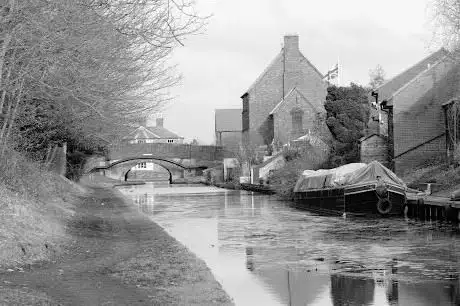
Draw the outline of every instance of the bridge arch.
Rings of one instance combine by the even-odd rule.
[[[189,169],[189,167],[187,167],[177,162],[168,159],[151,156],[136,156],[134,157],[127,157],[110,163],[106,168],[107,169],[119,164],[131,161],[140,160],[145,160],[160,161],[172,164],[179,167],[183,169]]]
[[[173,173],[174,169],[178,170],[189,169],[193,168],[185,166],[178,162],[171,160],[163,158],[159,158],[152,156],[131,156],[133,157],[128,157],[118,160],[110,162],[103,166],[95,167],[88,172],[92,172],[104,170],[104,173],[104,175],[115,179],[126,181],[128,177],[129,173],[132,169],[136,165],[143,161],[151,162],[159,166],[167,171],[169,175],[169,183],[173,183]],[[107,173],[105,170],[110,170]],[[169,164],[172,167],[168,167]]]
[[[169,179],[168,179],[170,184],[172,184],[173,180],[172,173],[168,168],[160,164],[156,164],[158,165],[167,171],[169,175]],[[127,181],[129,172],[131,171],[133,167],[129,168],[123,175],[124,181]]]

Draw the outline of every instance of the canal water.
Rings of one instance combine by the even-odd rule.
[[[144,213],[199,257],[204,260],[224,289],[234,300],[236,305],[460,305],[460,235],[457,229],[449,225],[397,219],[346,218],[322,215],[289,207],[289,202],[280,201],[274,196],[262,195],[244,191],[231,191],[205,186],[195,187],[189,186],[175,187],[148,184],[119,188]]]

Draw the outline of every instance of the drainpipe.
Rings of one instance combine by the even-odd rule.
[[[388,138],[388,159],[390,163],[389,167],[391,171],[395,171],[394,150],[394,136],[393,115],[393,106],[391,105],[387,105],[387,101],[385,100],[379,105],[381,106],[381,110],[387,113]]]

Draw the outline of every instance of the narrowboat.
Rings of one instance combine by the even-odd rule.
[[[294,205],[298,208],[337,212],[341,214],[370,215],[390,216],[391,215],[403,215],[404,209],[406,202],[406,192],[407,188],[403,181],[399,178],[390,170],[376,161],[367,164],[361,163],[348,164],[334,169],[320,170],[315,171],[309,170],[304,171],[298,180],[294,189]]]

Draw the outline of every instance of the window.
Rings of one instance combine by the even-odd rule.
[[[146,169],[147,167],[146,166],[146,162],[144,162],[137,164],[136,168],[137,167],[139,169]]]
[[[144,143],[147,142],[143,139],[139,139],[138,138],[137,143]]]
[[[169,143],[173,143],[175,141],[172,139],[168,139],[167,142]]]
[[[294,109],[291,111],[292,121],[292,132],[295,134],[302,134],[303,132],[303,111],[300,109]]]

